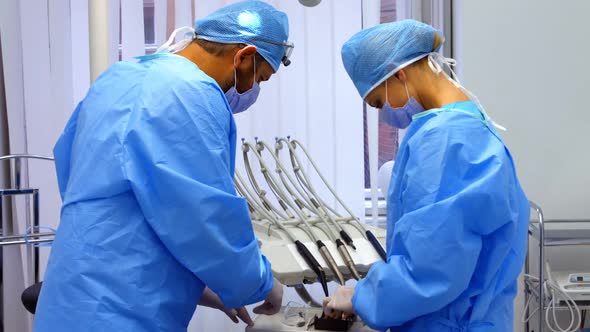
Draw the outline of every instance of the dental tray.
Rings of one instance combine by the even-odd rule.
[[[311,331],[329,331],[331,330],[320,329],[313,325],[308,327],[306,323],[299,326],[289,326],[284,324],[283,319],[285,310],[284,306],[279,313],[271,316],[261,315],[254,317],[254,326],[246,328],[246,332],[288,332]],[[346,331],[351,332],[376,332],[359,319],[355,319],[357,320],[351,323]],[[321,308],[307,308],[308,314],[319,316],[323,313]],[[335,328],[336,324],[333,324]]]
[[[254,230],[259,242],[262,253],[267,257],[271,264],[273,274],[283,285],[292,286],[306,283],[307,284],[316,282],[317,278],[316,274],[312,271],[298,252],[295,245],[282,230],[267,220],[256,220],[252,221]],[[371,244],[365,237],[360,228],[352,221],[341,221],[339,222],[353,240],[356,250],[347,245],[348,250],[359,273],[363,276],[367,273],[372,264],[382,260]],[[305,245],[324,269],[328,281],[335,280],[334,274],[327,265],[314,242],[298,222],[284,222],[283,224]],[[317,221],[309,221],[319,239],[323,241],[334,258],[336,263],[346,280],[352,279],[351,273],[338,253],[335,243],[329,240],[327,224]],[[384,248],[385,246],[386,230],[364,224],[364,228],[371,231]]]

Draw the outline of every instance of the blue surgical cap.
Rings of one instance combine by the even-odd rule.
[[[372,90],[398,71],[440,49],[440,45],[434,50],[435,33],[444,39],[443,34],[429,25],[413,20],[404,20],[381,24],[358,32],[343,45],[341,53],[344,66],[363,100]]]
[[[287,15],[268,4],[261,1],[250,0],[229,5],[221,8],[202,19],[196,20],[194,27],[197,38],[220,43],[240,43],[256,46],[260,55],[277,71],[286,52],[286,45],[289,31]]]

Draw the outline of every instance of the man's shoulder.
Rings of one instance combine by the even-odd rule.
[[[180,56],[173,55],[169,55],[164,57],[152,60],[145,64],[141,63],[146,66],[147,73],[144,83],[148,83],[156,85],[173,87],[178,86],[183,86],[211,90],[221,91],[216,81],[209,76],[196,65],[187,59]]]

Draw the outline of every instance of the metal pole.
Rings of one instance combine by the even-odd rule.
[[[545,275],[544,264],[545,260],[544,247],[545,243],[544,236],[544,219],[542,209],[538,205],[533,202],[530,202],[531,207],[536,211],[538,216],[539,222],[539,269],[539,332],[544,332],[543,312],[545,308],[545,298],[544,289],[543,285],[545,281]]]
[[[11,236],[0,236],[0,243],[2,243],[2,241],[9,240],[22,239],[25,237],[22,235],[13,235]],[[31,238],[34,238],[50,236],[54,236],[55,234],[51,232],[46,232],[42,233],[38,233],[32,234],[27,237]]]
[[[529,254],[530,252],[529,247],[530,247],[529,238],[530,236],[527,231],[527,252],[525,258],[525,262],[524,273],[525,275],[523,279],[524,285],[524,301],[525,305],[526,309],[525,315],[526,319],[524,323],[524,330],[525,332],[529,332],[529,315],[530,311],[529,306],[526,305],[528,303],[529,299],[529,288],[527,282],[526,283],[527,277],[525,276],[529,275]]]
[[[14,162],[15,172],[15,176],[14,181],[15,189],[21,189],[21,181],[20,183],[21,177],[21,162],[20,158],[16,158]]]
[[[0,247],[4,246],[21,244],[25,244],[27,243],[31,244],[42,243],[46,243],[53,242],[54,239],[50,238],[46,239],[31,239],[26,242],[23,240],[10,241],[0,242]]]
[[[544,225],[543,214],[541,208],[537,206],[540,226],[540,266],[539,264],[540,277],[539,290],[541,305],[540,303],[539,320],[539,332],[543,332],[544,330],[543,316],[542,313],[545,308],[545,296],[543,284],[545,281],[545,271],[544,267],[545,259],[544,244],[545,246],[544,233]]]
[[[31,233],[39,232],[37,228],[40,224],[40,219],[39,196],[39,190],[35,189],[33,196],[33,229],[31,229]],[[39,248],[34,246],[33,251],[33,261],[34,281],[35,283],[39,282]]]
[[[93,82],[102,72],[108,68],[109,62],[109,55],[108,16],[108,0],[90,0],[88,4],[90,44],[90,57],[91,81]]]
[[[32,159],[36,159],[53,161],[54,159],[55,158],[40,155],[32,154],[10,154],[12,155],[8,155],[0,156],[0,161],[3,160],[15,159],[17,160],[21,158]]]
[[[0,225],[1,233],[0,235],[4,236],[5,230],[3,208],[4,195],[1,191],[0,194]]]

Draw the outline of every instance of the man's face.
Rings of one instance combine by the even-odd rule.
[[[269,80],[274,73],[272,68],[269,63],[260,56],[256,54],[244,58],[236,69],[237,75],[237,79],[236,88],[239,93],[243,93],[253,87],[253,80],[260,84],[261,82]],[[256,73],[254,73],[254,61],[256,66]]]

